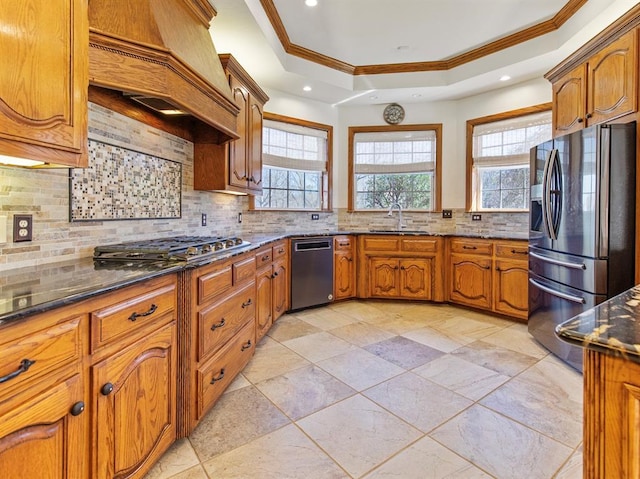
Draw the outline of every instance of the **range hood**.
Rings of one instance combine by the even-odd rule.
[[[89,0],[89,83],[93,85],[119,91],[134,100],[164,114],[191,115],[213,128],[220,144],[239,137],[236,130],[236,120],[240,108],[233,102],[229,84],[208,30],[215,11],[207,0]]]

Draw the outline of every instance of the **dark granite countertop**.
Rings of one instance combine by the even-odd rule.
[[[582,347],[620,356],[640,363],[640,284],[564,322],[556,327],[556,334],[565,341]]]
[[[344,234],[391,234],[437,236],[488,237],[479,235],[437,234],[420,231],[376,231],[321,231],[323,232],[287,233],[267,233],[242,236],[250,245],[219,254],[201,262],[183,263],[147,262],[98,264],[89,258],[44,264],[37,266],[3,271],[0,281],[0,324],[86,299],[96,295],[111,291],[154,277],[227,259],[261,247],[271,242],[294,237],[329,236]],[[491,236],[490,239],[524,239],[511,236]]]

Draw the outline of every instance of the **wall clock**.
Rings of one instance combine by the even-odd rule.
[[[389,124],[393,124],[393,125],[401,123],[404,118],[405,113],[403,108],[400,104],[393,103],[386,106],[383,113],[383,117],[385,121]]]

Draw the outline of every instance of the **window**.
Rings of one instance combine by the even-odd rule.
[[[350,206],[352,210],[368,210],[387,209],[396,202],[404,209],[413,210],[432,211],[440,209],[440,175],[441,139],[442,125],[415,125],[367,127],[349,127],[349,176]]]
[[[529,206],[529,156],[530,148],[551,138],[551,105],[549,104],[467,121],[467,209],[474,211],[501,210],[527,210]]]
[[[256,196],[254,203],[255,209],[300,210],[330,210],[330,161],[332,146],[332,127],[311,122],[266,113],[263,125],[263,142],[262,197]]]

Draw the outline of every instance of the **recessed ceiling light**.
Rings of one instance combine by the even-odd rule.
[[[312,87],[307,85],[308,86],[304,86],[303,89],[306,92],[308,92],[312,90]]]
[[[317,5],[317,0],[305,0],[305,4],[310,7],[313,7]]]
[[[512,78],[508,75],[504,75],[499,78],[500,81],[507,81],[511,79]]]

